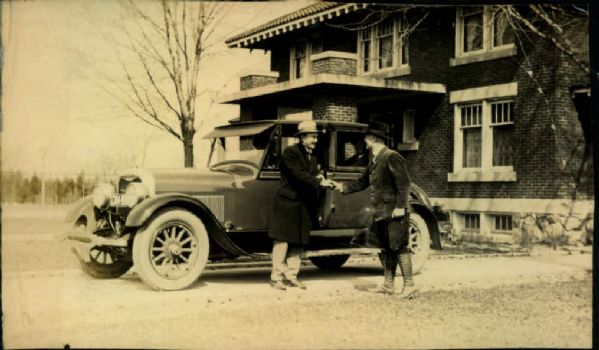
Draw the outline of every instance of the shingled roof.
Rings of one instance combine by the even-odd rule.
[[[318,2],[270,21],[264,24],[230,38],[225,41],[229,47],[247,47],[254,43],[277,35],[332,18],[367,7],[369,4],[355,3],[323,2]]]

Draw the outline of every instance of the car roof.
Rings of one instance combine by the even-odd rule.
[[[215,127],[215,129],[202,138],[206,138],[239,136],[254,135],[260,133],[273,126],[278,125],[296,125],[303,121],[299,120],[256,120],[258,121],[237,122],[225,125]],[[362,123],[347,122],[323,120],[314,120],[321,129],[333,127],[352,128],[365,129],[369,125]]]

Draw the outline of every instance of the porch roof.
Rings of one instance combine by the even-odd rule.
[[[241,91],[227,95],[218,97],[216,102],[234,104],[239,103],[245,100],[255,99],[263,97],[274,97],[284,95],[300,93],[309,93],[319,86],[325,86],[328,88],[350,89],[356,92],[368,93],[370,95],[377,95],[402,92],[446,94],[446,85],[439,83],[434,83],[410,81],[406,80],[392,80],[380,78],[331,74],[327,74],[323,73],[298,79],[263,86]]]
[[[234,36],[225,41],[229,48],[244,48],[249,47],[253,44],[261,41],[284,33],[289,32],[352,12],[365,8],[370,5],[366,3],[348,3],[350,4],[335,2],[318,2],[270,21],[264,24]]]

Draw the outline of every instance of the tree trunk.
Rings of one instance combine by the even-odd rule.
[[[185,162],[185,168],[190,168],[194,167],[193,140],[196,131],[194,127],[195,116],[192,114],[182,119],[181,124],[181,133],[183,137],[184,154]]]
[[[193,136],[188,140],[186,136],[184,142],[183,140],[184,150],[184,160],[185,168],[193,168],[194,166],[193,141],[192,143],[192,140]]]

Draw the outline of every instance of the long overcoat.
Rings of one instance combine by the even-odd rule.
[[[381,221],[387,221],[389,229],[388,238],[391,249],[398,249],[407,244],[407,238],[409,223],[409,204],[410,180],[404,158],[398,153],[386,147],[381,149],[374,162],[371,160],[365,170],[358,179],[348,182],[344,184],[344,194],[347,194],[364,190],[368,188],[370,192],[370,201],[373,208],[373,216],[374,222],[370,230],[375,232],[380,225],[374,224]],[[392,220],[392,213],[395,208],[405,208],[406,214],[401,221]],[[382,246],[387,244],[379,243]]]
[[[312,227],[316,222],[318,203],[318,192],[320,179],[316,177],[319,173],[316,156],[309,155],[305,147],[298,143],[287,147],[282,154],[280,169],[281,176],[279,185],[274,198],[272,212],[270,217],[269,236],[273,239],[299,245],[307,245],[309,241],[309,234]]]

